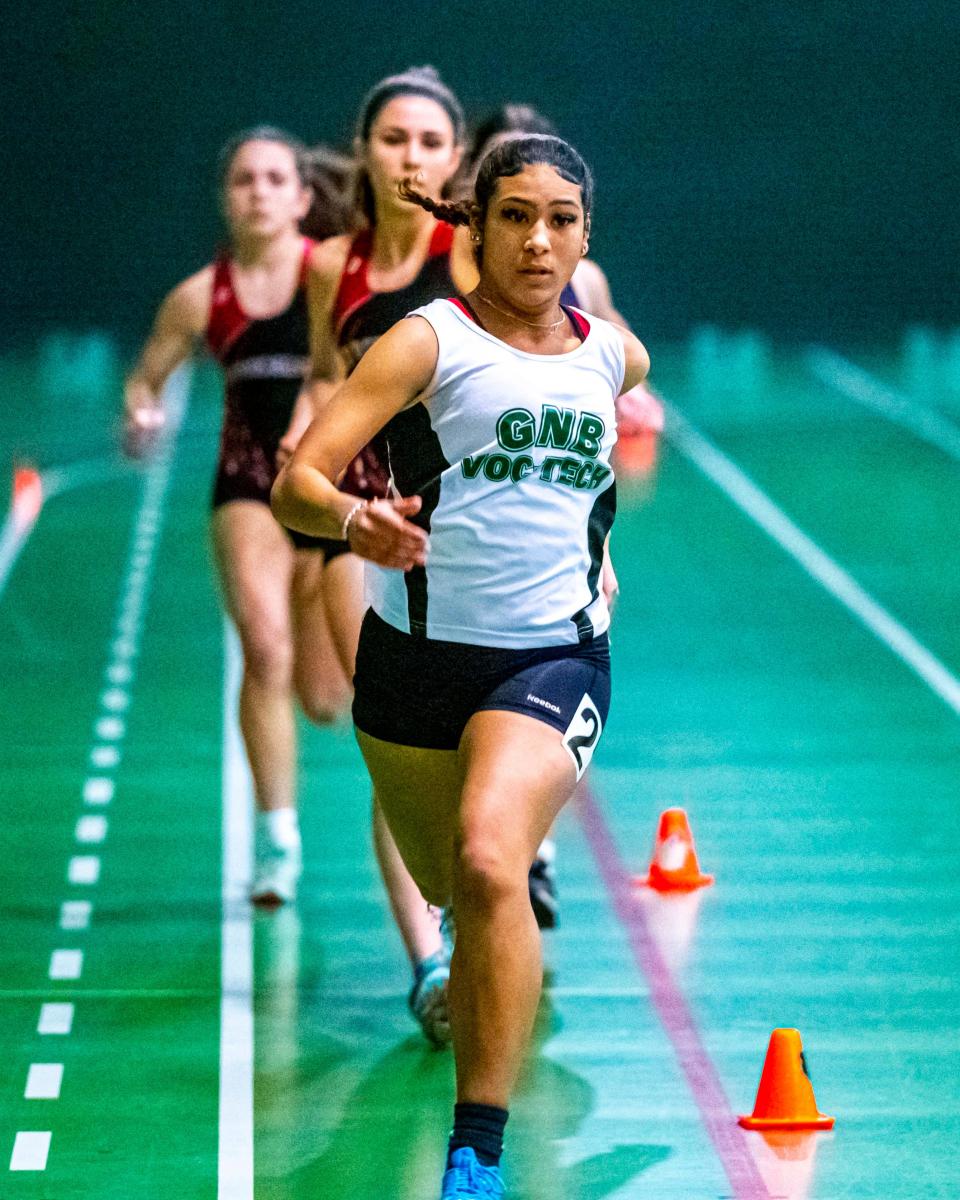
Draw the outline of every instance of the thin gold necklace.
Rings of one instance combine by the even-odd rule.
[[[533,328],[544,329],[552,332],[560,327],[567,320],[566,315],[562,310],[559,319],[552,323],[548,324],[543,324],[526,321],[522,318],[499,307],[477,290],[474,293],[477,298],[481,300],[491,308],[501,314]]]

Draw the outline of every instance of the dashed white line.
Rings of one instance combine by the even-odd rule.
[[[136,657],[137,651],[137,647],[131,639],[124,637],[120,637],[115,639],[112,645],[112,653],[115,658],[123,660]]]
[[[29,1068],[24,1094],[25,1099],[58,1099],[61,1090],[64,1067],[62,1063],[33,1063]]]
[[[87,885],[92,885],[97,883],[99,879],[101,862],[99,856],[74,856],[69,860],[67,877],[70,884]]]
[[[76,980],[81,977],[83,968],[83,951],[75,949],[59,949],[53,951],[49,966],[49,978],[53,980]]]
[[[113,745],[98,745],[91,750],[90,757],[91,765],[100,769],[107,769],[115,767],[119,764],[121,756],[118,748]]]
[[[126,726],[122,718],[111,716],[99,718],[95,725],[95,734],[101,741],[114,741],[122,739],[125,735]]]
[[[83,790],[83,800],[89,804],[103,805],[109,804],[113,797],[115,789],[115,783],[109,778],[93,777],[86,779]]]
[[[45,1171],[51,1140],[51,1132],[21,1131],[16,1134],[10,1165],[10,1171]]]
[[[120,712],[124,711],[129,707],[130,701],[129,693],[119,688],[112,688],[103,693],[101,697],[101,703],[103,707],[112,712]]]
[[[67,1002],[49,1002],[41,1005],[40,1014],[37,1027],[37,1033],[41,1035],[67,1035],[71,1033],[74,1016],[74,1004]]]
[[[100,843],[104,841],[108,830],[108,822],[106,816],[98,815],[85,815],[79,818],[75,831],[75,837],[78,842],[88,844]]]
[[[61,930],[83,930],[89,927],[93,907],[91,901],[81,900],[62,902],[60,911],[59,926]]]
[[[171,441],[149,472],[136,527],[136,558],[128,561],[123,600],[111,646],[111,659],[104,673],[110,685],[100,695],[100,706],[107,711],[94,722],[98,743],[90,751],[90,763],[102,771],[117,767],[122,757],[117,745],[103,744],[122,740],[127,729],[121,716],[130,706],[130,696],[125,686],[134,680],[130,662],[137,654],[148,574],[162,518],[163,501],[169,482],[173,450]],[[18,1131],[10,1160],[10,1171],[45,1171],[52,1137],[50,1131]],[[59,1099],[62,1083],[63,1063],[32,1063],[29,1068],[24,1095],[26,1099]],[[68,1035],[72,1030],[75,1012],[73,1003],[53,1002],[42,1004],[36,1031],[42,1035]],[[81,978],[84,964],[84,950],[63,948],[52,951],[48,971],[51,981],[75,981]],[[73,885],[94,885],[100,879],[101,861],[97,855],[75,855],[68,860],[67,879]],[[59,925],[62,930],[79,931],[88,929],[93,908],[89,900],[67,900],[60,905]],[[103,843],[108,831],[108,819],[100,814],[84,814],[76,821],[75,840],[82,844]],[[108,805],[114,796],[115,784],[107,775],[95,775],[84,780],[83,801],[91,805]],[[178,372],[178,387],[171,406],[178,425],[185,406],[187,372]]]

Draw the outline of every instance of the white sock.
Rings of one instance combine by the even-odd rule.
[[[301,838],[297,810],[290,806],[257,814],[261,833],[270,844],[280,850],[299,850],[301,846]]]

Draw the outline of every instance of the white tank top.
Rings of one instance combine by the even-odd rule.
[[[425,504],[416,521],[430,532],[428,566],[405,573],[366,564],[368,601],[383,619],[400,630],[432,639],[507,648],[527,648],[588,641],[608,628],[609,615],[599,582],[603,547],[615,513],[615,484],[609,456],[616,439],[615,400],[622,388],[625,366],[622,336],[610,323],[573,309],[587,335],[581,344],[566,354],[546,356],[515,349],[481,328],[455,300],[436,300],[410,314],[430,322],[440,345],[436,372],[424,392],[386,427],[392,483],[400,496],[421,495]]]

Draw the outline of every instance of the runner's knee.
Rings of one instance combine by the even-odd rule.
[[[457,907],[465,905],[476,911],[487,911],[519,895],[526,894],[526,868],[522,863],[523,856],[516,848],[509,845],[502,830],[492,822],[471,821],[462,826],[454,842],[453,864]]]
[[[263,686],[276,687],[290,687],[293,670],[293,653],[289,638],[284,630],[268,622],[246,628],[241,635],[246,676]]]

